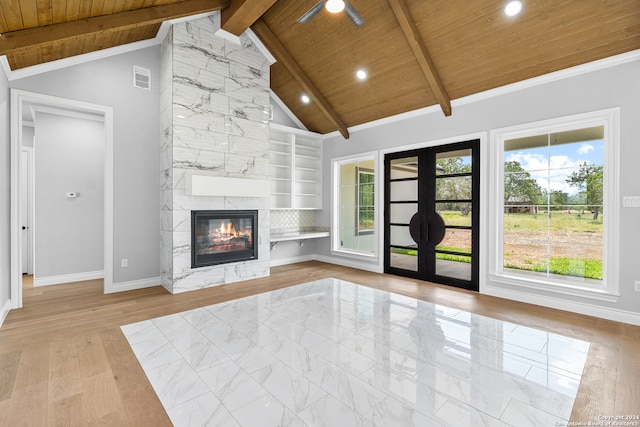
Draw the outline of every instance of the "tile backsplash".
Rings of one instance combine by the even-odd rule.
[[[270,213],[270,227],[272,232],[292,232],[315,228],[315,211],[309,210],[272,210]]]

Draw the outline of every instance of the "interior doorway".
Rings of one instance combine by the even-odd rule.
[[[479,139],[462,142],[387,154],[385,158],[385,229],[384,272],[478,291],[479,287],[479,228],[480,174]]]
[[[23,172],[23,130],[26,119],[26,111],[36,104],[39,108],[60,109],[73,112],[80,115],[85,114],[100,117],[104,124],[104,203],[103,248],[104,288],[105,292],[111,292],[113,287],[113,113],[112,108],[94,104],[14,89],[11,92],[11,309],[19,308],[23,306],[22,295],[23,259],[25,255],[23,235],[24,213],[25,207],[21,201],[24,188],[27,184]],[[31,231],[28,238],[33,242],[33,222],[31,222]],[[35,250],[32,244],[31,251]]]

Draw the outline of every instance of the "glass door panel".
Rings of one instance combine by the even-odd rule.
[[[412,217],[418,210],[418,203],[399,203],[397,204],[391,204],[389,214],[391,223],[409,224]]]
[[[478,289],[478,259],[479,141],[469,141],[460,143],[389,154],[385,158],[385,272],[476,290]]]
[[[418,157],[416,156],[411,157],[392,159],[390,165],[389,178],[392,180],[407,178],[418,178]]]
[[[414,275],[418,272],[419,247],[411,236],[411,221],[418,211],[418,200],[419,196],[418,165],[419,160],[417,156],[404,157],[392,159],[389,164],[388,171],[389,179],[386,180],[387,194],[389,198],[386,211],[388,212],[388,224],[385,236],[386,246],[388,247],[386,257],[390,266],[396,269],[406,271]]]
[[[391,195],[391,201],[400,201],[405,202],[410,201],[417,202],[418,198],[418,183],[417,178],[403,178],[402,181],[390,181]]]

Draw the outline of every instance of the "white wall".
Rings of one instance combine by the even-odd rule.
[[[160,245],[160,221],[157,207],[160,203],[159,175],[160,113],[160,94],[158,85],[160,73],[160,50],[159,45],[135,51],[16,80],[10,82],[10,87],[28,91],[112,107],[114,114],[114,183],[114,264],[113,279],[115,284],[131,281],[158,278],[160,273],[159,257]],[[150,91],[133,87],[133,64],[150,69],[152,74],[152,87]],[[9,204],[9,196],[2,195],[2,207]],[[128,258],[128,268],[120,267],[122,258]]]
[[[34,284],[46,277],[49,282],[60,276],[99,272],[104,270],[104,181],[105,135],[103,122],[62,115],[37,112],[34,118],[36,142],[35,147],[35,259]],[[65,197],[68,192],[78,193],[76,198]]]
[[[640,59],[630,62],[553,81],[471,103],[454,105],[452,117],[445,117],[439,111],[359,130],[350,130],[351,138],[345,141],[341,136],[335,136],[324,141],[323,177],[330,176],[331,158],[435,140],[487,131],[493,129],[620,106],[620,172],[621,176],[620,195],[640,195],[640,170],[637,164],[640,159],[640,119]],[[531,298],[574,309],[584,306],[596,307],[589,312],[597,313],[600,308],[609,309],[608,314],[623,310],[623,316],[629,313],[640,313],[640,293],[633,291],[633,280],[640,280],[640,270],[638,266],[638,255],[640,251],[640,209],[622,208],[620,216],[620,299],[612,303],[576,297],[552,295],[540,291],[530,290]],[[324,210],[318,214],[318,223],[329,223],[331,204],[330,180],[324,179]],[[329,243],[324,242],[319,249],[322,255],[330,255]]]
[[[0,326],[9,310],[10,290],[10,182],[10,130],[9,109],[10,101],[8,83],[4,74],[0,72]]]

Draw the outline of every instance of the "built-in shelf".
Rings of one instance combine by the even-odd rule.
[[[322,135],[314,133],[271,123],[270,134],[270,165],[271,209],[322,209],[322,176],[321,171],[322,163]]]
[[[278,242],[287,241],[298,241],[299,246],[302,246],[304,242],[309,239],[313,239],[329,237],[331,232],[323,230],[314,230],[310,231],[304,231],[285,233],[271,232],[270,239],[270,246],[272,250]]]
[[[277,141],[275,140],[271,140],[270,143],[270,145],[279,146],[285,146],[285,147],[289,146],[289,143]]]

